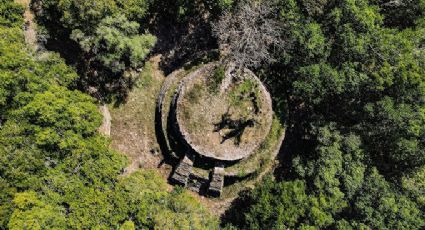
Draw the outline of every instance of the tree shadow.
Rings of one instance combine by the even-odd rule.
[[[137,76],[127,76],[123,73],[114,73],[98,62],[89,59],[90,57],[85,56],[78,43],[63,35],[58,37],[55,36],[46,40],[45,47],[46,49],[57,53],[65,60],[66,64],[75,68],[79,76],[75,83],[75,88],[92,96],[102,103],[113,103],[115,107],[117,107],[126,102],[129,92],[136,86]]]
[[[190,65],[195,65],[212,60],[218,59],[218,52],[210,52],[218,47],[216,40],[212,35],[210,22],[214,17],[210,7],[211,1],[204,0],[183,2],[172,0],[164,0],[153,4],[146,17],[143,21],[138,21],[141,26],[140,31],[143,33],[148,30],[157,37],[157,42],[150,55],[162,54],[162,59],[160,63],[160,67],[166,75],[179,68]],[[80,77],[75,84],[77,89],[86,92],[104,103],[114,103],[116,107],[125,102],[129,93],[134,86],[137,79],[132,77],[126,77],[121,73],[117,74],[113,73],[82,51],[78,43],[70,39],[70,31],[66,30],[59,22],[44,21],[40,18],[37,18],[39,24],[44,26],[49,33],[49,37],[45,40],[45,47],[49,50],[59,53],[68,65],[73,66],[77,71]],[[57,13],[53,11],[52,14]]]
[[[279,164],[275,169],[273,173],[274,177],[279,181],[284,179],[287,180],[291,178],[292,178],[292,164],[293,150],[297,148],[295,146],[297,142],[297,139],[291,129],[287,129],[285,135],[285,139],[284,139],[278,154],[277,159],[279,160]]]
[[[243,190],[238,193],[238,197],[234,200],[232,202],[229,208],[222,214],[220,218],[221,222],[221,227],[225,227],[225,226],[230,224],[241,229],[243,229],[243,224],[245,221],[245,217],[244,213],[246,212],[249,207],[251,203],[250,199],[249,198],[249,190]]]
[[[160,63],[160,67],[166,76],[177,69],[190,65],[195,65],[218,58],[217,52],[211,52],[211,50],[217,50],[218,46],[216,39],[212,36],[211,21],[215,18],[207,7],[207,1],[195,1],[188,3],[182,7],[177,1],[168,0],[159,2],[152,10],[155,15],[150,28],[153,33],[157,38],[157,43],[152,53],[161,54],[162,58]],[[183,13],[180,12],[183,7],[186,11]]]

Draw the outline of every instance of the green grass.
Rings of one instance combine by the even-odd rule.
[[[259,91],[258,86],[256,82],[252,80],[245,80],[240,84],[235,87],[230,93],[230,99],[231,105],[236,106],[241,106],[244,102],[253,100],[252,99],[250,95],[253,93],[257,98],[261,97],[259,95]]]
[[[193,87],[187,94],[188,102],[191,104],[197,104],[201,101],[200,100],[205,92],[205,88],[201,84],[197,84],[195,83]]]
[[[117,107],[109,106],[112,119],[112,127],[111,131],[112,147],[128,156],[132,162],[142,159],[146,168],[152,167],[157,159],[151,153],[151,149],[159,149],[156,139],[155,132],[155,118],[156,100],[163,82],[164,78],[157,68],[155,63],[148,61],[140,74],[135,86],[129,94],[125,103]]]
[[[265,141],[255,153],[250,157],[239,164],[232,167],[226,168],[226,172],[234,171],[239,178],[242,178],[246,176],[250,176],[248,178],[223,188],[223,192],[220,199],[225,199],[235,197],[239,195],[239,192],[248,188],[252,187],[259,182],[259,176],[264,173],[266,174],[270,172],[272,168],[274,159],[274,154],[279,143],[280,139],[283,134],[284,130],[283,126],[277,118],[274,118],[271,130]]]
[[[154,80],[152,74],[153,68],[151,63],[149,62],[148,61],[145,65],[143,70],[141,74],[140,73],[140,78],[138,82],[136,84],[138,89],[139,88],[144,88],[146,89],[152,86]]]
[[[243,177],[256,172],[261,172],[264,168],[266,166],[270,163],[272,156],[271,156],[275,149],[275,146],[279,144],[278,142],[284,131],[284,127],[280,122],[278,118],[275,117],[272,122],[272,125],[270,131],[265,140],[253,154],[248,158],[233,166],[225,169],[229,172],[233,172],[239,177]]]
[[[218,92],[222,82],[224,80],[225,76],[225,69],[223,66],[219,66],[215,68],[213,75],[208,78],[207,85],[210,92],[210,93],[215,94]]]

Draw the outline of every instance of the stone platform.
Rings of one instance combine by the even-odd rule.
[[[248,142],[243,142],[236,146],[234,139],[225,142],[219,141],[223,133],[214,131],[214,124],[220,119],[220,115],[227,111],[218,111],[216,117],[212,119],[202,116],[197,118],[208,130],[202,130],[197,133],[198,129],[194,132],[187,127],[192,125],[185,118],[182,110],[187,102],[187,98],[193,88],[213,73],[219,63],[211,63],[189,72],[178,71],[171,74],[164,83],[157,101],[157,126],[164,141],[164,145],[170,153],[166,156],[173,158],[176,163],[170,179],[171,183],[183,186],[195,192],[213,197],[221,197],[226,178],[230,177],[232,182],[238,177],[245,178],[256,171],[260,167],[261,151],[257,151],[270,132],[273,116],[271,97],[263,84],[251,71],[245,70],[245,78],[256,84],[259,90],[257,100],[261,103],[256,114],[261,117],[259,126],[261,129],[250,128],[248,134],[254,134],[255,138]],[[219,94],[218,98],[205,102],[206,106],[216,106],[223,102]],[[194,113],[189,113],[189,119],[198,115],[195,109]],[[232,70],[228,68],[226,75],[230,74]],[[209,115],[209,111],[205,109],[204,114]],[[251,158],[256,162],[249,164]],[[248,167],[241,169],[239,165]]]

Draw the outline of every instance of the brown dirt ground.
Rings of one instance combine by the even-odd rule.
[[[37,49],[38,44],[37,43],[37,34],[36,29],[37,27],[34,21],[34,16],[33,12],[29,9],[29,5],[31,0],[15,0],[16,3],[23,5],[26,9],[24,15],[24,19],[25,21],[28,25],[28,29],[24,31],[24,35],[25,37],[26,43],[30,45],[32,48]]]

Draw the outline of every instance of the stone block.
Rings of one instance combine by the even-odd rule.
[[[188,180],[190,173],[191,175],[193,164],[193,160],[192,160],[186,155],[179,163],[174,171],[174,172],[171,178],[171,181],[176,184],[186,187],[187,185]]]
[[[223,167],[216,167],[215,166],[214,171],[211,177],[210,184],[208,191],[208,194],[211,196],[216,197],[220,197],[223,189],[224,183],[224,176],[225,172]]]

